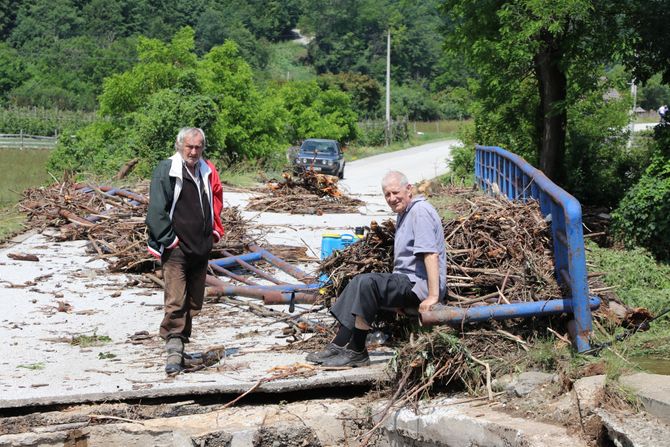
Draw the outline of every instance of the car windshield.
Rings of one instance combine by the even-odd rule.
[[[308,141],[303,144],[302,149],[301,147],[302,152],[311,153],[326,154],[331,155],[336,154],[336,146],[332,143],[324,142]]]

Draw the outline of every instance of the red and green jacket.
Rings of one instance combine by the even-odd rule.
[[[150,198],[146,221],[149,232],[148,250],[153,256],[160,258],[165,249],[172,249],[179,245],[179,239],[172,225],[172,218],[183,184],[182,172],[183,166],[183,159],[179,153],[175,153],[171,158],[161,161],[154,170],[150,187]],[[210,161],[201,159],[196,167],[200,171],[203,181],[205,193],[209,200],[209,208],[212,214],[213,242],[217,242],[223,234],[224,230],[221,221],[221,213],[223,206],[223,200],[222,187],[219,176],[214,166]]]

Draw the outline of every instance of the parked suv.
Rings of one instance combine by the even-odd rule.
[[[321,139],[307,139],[302,144],[297,154],[293,160],[294,171],[299,171],[305,169],[312,169],[315,171],[338,176],[341,180],[344,176],[344,172],[345,164],[343,152],[339,143],[335,140]]]

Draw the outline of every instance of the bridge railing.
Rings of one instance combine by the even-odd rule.
[[[591,305],[589,300],[585,254],[583,235],[581,206],[578,200],[559,187],[546,177],[544,173],[532,166],[522,158],[499,147],[476,146],[475,167],[475,175],[478,186],[484,191],[503,194],[512,200],[525,200],[534,199],[538,201],[542,213],[551,223],[556,278],[560,284],[570,291],[571,306],[574,318],[571,332],[578,351],[589,350],[589,337],[592,327]]]

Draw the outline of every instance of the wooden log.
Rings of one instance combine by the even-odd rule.
[[[8,253],[8,257],[15,260],[26,261],[39,262],[39,258],[36,255],[23,253]]]
[[[118,172],[115,177],[115,179],[119,180],[124,178],[132,171],[139,161],[140,160],[136,158],[127,162]]]

